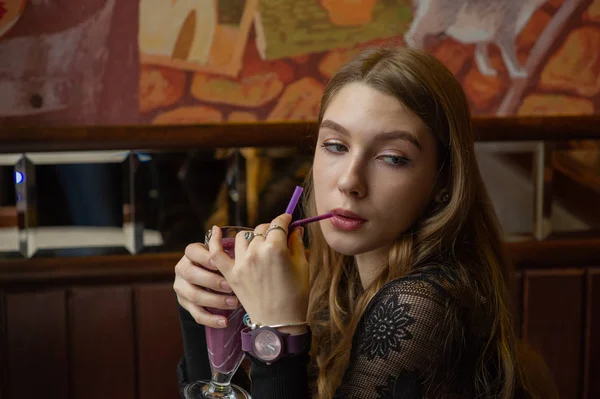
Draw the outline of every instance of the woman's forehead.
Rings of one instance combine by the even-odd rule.
[[[322,127],[331,128],[331,122],[340,126],[351,134],[370,134],[383,133],[391,131],[403,131],[411,133],[418,137],[428,134],[427,125],[409,108],[398,99],[390,94],[384,93],[363,83],[352,83],[343,87],[331,98],[323,115]]]

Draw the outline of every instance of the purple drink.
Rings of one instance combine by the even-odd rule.
[[[232,373],[236,371],[245,355],[241,347],[241,331],[244,327],[243,320],[245,313],[244,307],[240,306],[236,309],[232,310],[227,310],[211,308],[206,308],[210,313],[224,316],[228,318],[228,326],[225,328],[217,328],[205,327],[206,339],[209,358],[213,371],[217,371],[224,374]],[[235,238],[227,237],[222,237],[222,244],[224,252],[233,259],[235,258]],[[211,269],[212,272],[220,273]]]
[[[225,237],[226,238],[222,238],[222,246],[223,250],[230,258],[235,259],[235,238]]]
[[[224,328],[217,328],[205,327],[207,347],[211,369],[211,380],[199,380],[186,385],[183,391],[183,398],[188,399],[248,399],[252,397],[242,388],[230,382],[246,354],[241,349],[241,331],[244,327],[243,318],[246,312],[241,305],[237,309],[226,310],[211,308],[205,309],[214,314],[222,315],[228,318],[228,326]],[[221,227],[222,235],[222,244],[224,252],[234,260],[235,254],[235,235],[240,232],[254,230],[245,227],[233,226]],[[210,230],[205,237],[205,244],[208,249],[211,234]],[[220,273],[216,270],[206,269],[212,272]],[[219,292],[208,290],[215,293]]]

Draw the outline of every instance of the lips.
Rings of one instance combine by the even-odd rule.
[[[340,209],[334,209],[332,212],[334,215],[330,220],[333,226],[340,230],[351,231],[360,229],[367,220],[352,212],[348,210]]]

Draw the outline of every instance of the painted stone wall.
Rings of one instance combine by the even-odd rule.
[[[0,126],[30,125],[157,124],[314,120],[317,115],[320,97],[328,78],[364,46],[381,44],[410,45],[427,50],[443,61],[462,83],[475,115],[589,114],[600,112],[600,0],[305,0],[80,0],[75,7],[69,0],[0,0]]]

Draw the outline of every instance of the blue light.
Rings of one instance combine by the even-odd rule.
[[[152,160],[152,156],[150,154],[142,153],[137,153],[138,160],[143,163],[144,162],[148,162]]]
[[[20,172],[15,172],[15,184],[19,184],[23,182],[24,180],[24,175]]]

